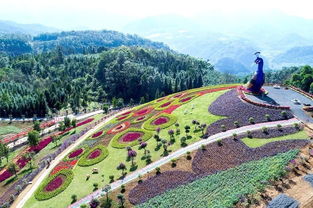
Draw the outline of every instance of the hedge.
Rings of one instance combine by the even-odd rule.
[[[177,119],[177,117],[171,114],[163,113],[161,113],[156,116],[152,117],[143,123],[143,128],[147,130],[154,131],[158,128],[163,129],[168,127],[176,123]],[[170,120],[168,122],[160,125],[153,125],[152,122],[161,117],[166,117]]]
[[[143,129],[130,128],[126,130],[125,131],[115,135],[112,139],[111,141],[111,145],[112,147],[121,149],[130,146],[134,146],[139,145],[139,141],[137,140],[131,142],[127,142],[123,143],[119,142],[120,138],[124,135],[129,132],[140,132],[144,134],[141,138],[142,141],[146,141],[150,139],[152,137],[152,133]]]
[[[61,170],[56,174],[50,176],[43,181],[35,193],[35,198],[40,201],[47,200],[56,196],[62,192],[69,186],[73,179],[74,175],[72,170],[68,169],[65,169]],[[53,180],[60,175],[65,175],[66,177],[66,178],[62,185],[54,191],[48,192],[44,190],[47,185]]]
[[[78,165],[83,167],[90,166],[91,166],[100,162],[105,159],[108,155],[109,153],[106,147],[100,144],[92,148],[85,152],[79,160],[78,163]],[[89,154],[96,150],[96,149],[100,149],[101,151],[101,155],[93,159],[88,159]]]

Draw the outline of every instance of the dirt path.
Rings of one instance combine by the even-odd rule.
[[[116,116],[128,110],[129,109],[125,109],[125,110],[111,116],[88,131],[85,135],[78,139],[75,143],[70,146],[59,155],[52,161],[51,162],[49,168],[45,169],[38,174],[34,179],[31,184],[24,189],[19,195],[12,205],[10,206],[13,208],[22,208],[27,201],[34,193],[38,187],[44,179],[61,160],[68,154],[72,151],[82,142],[88,137],[93,134],[96,130],[100,128],[103,124],[108,122]]]

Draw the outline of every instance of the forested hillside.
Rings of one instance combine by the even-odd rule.
[[[0,92],[0,116],[5,117],[9,116],[18,117],[24,115],[27,117],[32,117],[34,113],[38,116],[43,116],[48,113],[55,112],[63,108],[70,108],[74,111],[84,108],[92,101],[103,103],[107,102],[111,103],[115,106],[125,103],[140,102],[145,102],[167,94],[204,85],[231,82],[235,82],[234,77],[214,71],[212,65],[206,61],[193,58],[187,55],[180,54],[167,50],[159,50],[140,47],[126,47],[124,46],[104,51],[100,54],[90,55],[77,55],[65,56],[60,46],[51,52],[35,55],[31,54],[15,57],[8,57],[3,55],[0,59],[0,79],[1,83]]]
[[[58,47],[61,47],[63,52],[65,55],[74,54],[91,54],[99,53],[110,48],[122,46],[140,46],[149,48],[170,50],[167,46],[159,42],[155,42],[139,37],[139,36],[120,33],[115,31],[104,30],[102,31],[75,31],[55,33],[45,33],[33,37],[29,35],[19,34],[0,34],[0,52],[10,55],[21,55],[27,53],[37,53],[48,52],[54,50]]]

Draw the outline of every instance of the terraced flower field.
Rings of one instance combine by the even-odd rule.
[[[288,119],[294,117],[288,110],[282,114],[281,110],[262,108],[244,102],[237,97],[235,84],[226,86],[216,86],[190,90],[167,96],[136,107],[116,117],[84,141],[63,160],[52,172],[40,188],[46,192],[49,197],[43,197],[40,190],[23,206],[27,208],[46,207],[65,207],[71,204],[73,193],[79,199],[100,188],[116,180],[123,178],[126,174],[136,171],[157,160],[168,155],[181,148],[220,132],[251,124]],[[222,207],[236,202],[238,194],[254,191],[261,186],[260,182],[262,177],[267,180],[276,176],[281,172],[283,166],[296,155],[298,149],[307,144],[306,135],[302,130],[294,127],[278,129],[269,129],[265,132],[258,131],[213,143],[194,154],[191,171],[176,170],[164,172],[139,184],[128,193],[127,198],[133,205],[142,204],[138,207],[180,207],[188,207],[187,199],[181,204],[177,204],[181,199],[175,196],[176,191],[181,191],[185,194],[195,186],[199,192],[195,192],[189,199],[201,193],[203,186],[198,187],[198,180],[210,184],[208,190],[203,193],[198,208],[211,201],[215,202]],[[249,169],[249,174],[242,175],[236,182],[228,180],[238,175]],[[239,192],[233,190],[243,186],[248,187]],[[217,183],[220,187],[217,192],[213,192]],[[258,165],[263,170],[257,174]],[[69,177],[61,171],[71,173]],[[248,179],[250,173],[256,176]],[[50,195],[48,187],[53,187]],[[166,199],[162,203],[160,196]],[[218,201],[218,197],[226,199]],[[227,183],[232,185],[227,189]],[[268,165],[269,170],[265,170]]]

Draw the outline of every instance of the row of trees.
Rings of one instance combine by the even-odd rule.
[[[238,81],[228,76],[215,71],[212,65],[206,61],[197,59],[191,57],[166,50],[158,50],[139,47],[120,47],[106,51],[99,55],[85,55],[65,56],[61,47],[54,51],[35,55],[26,55],[15,57],[3,57],[0,61],[0,101],[0,117],[7,117],[20,117],[24,116],[31,117],[35,114],[39,117],[45,116],[49,113],[55,113],[62,109],[71,108],[74,113],[87,107],[89,103],[94,102],[112,104],[115,108],[130,103],[146,102],[174,92],[202,86],[224,82],[233,82]]]

